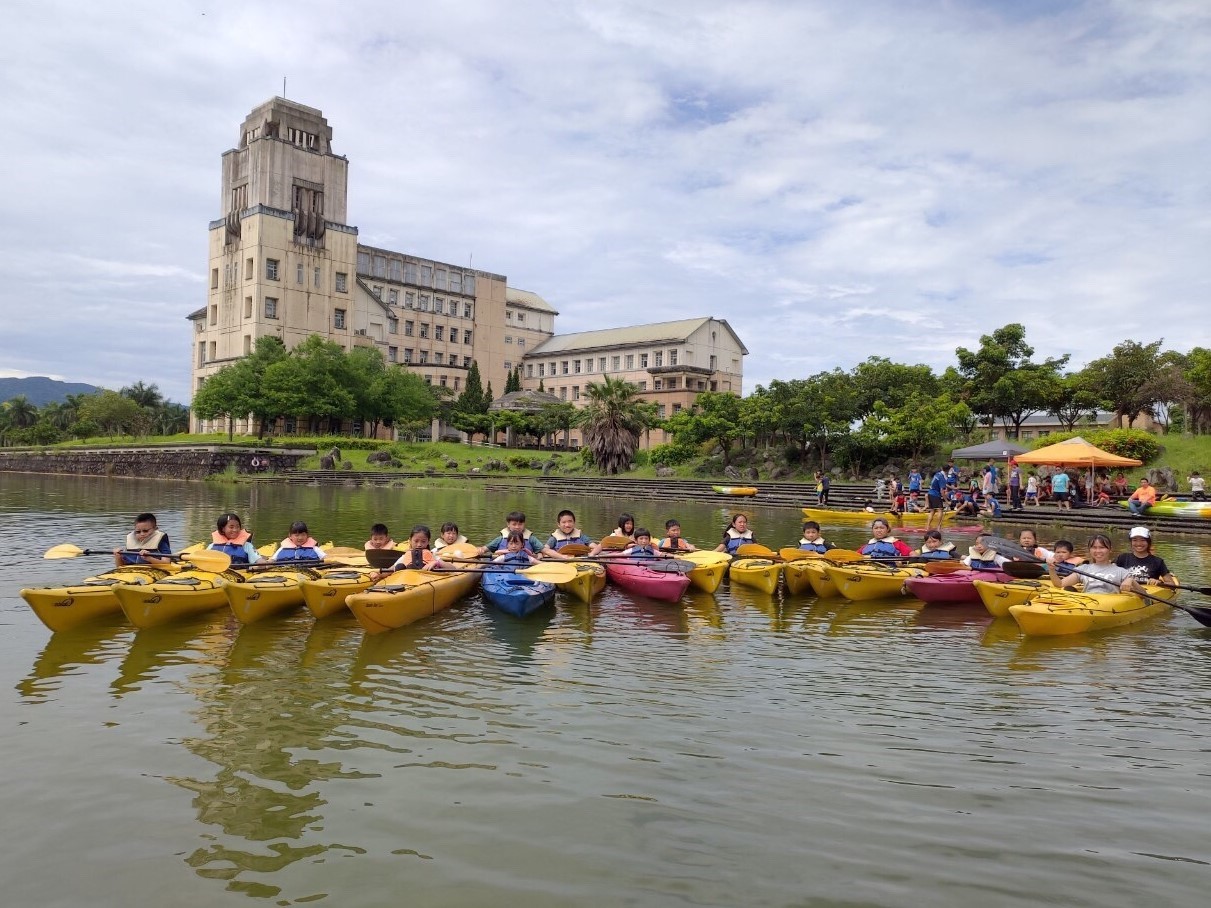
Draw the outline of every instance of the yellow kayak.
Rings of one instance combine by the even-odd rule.
[[[840,591],[825,569],[835,563],[823,559],[812,558],[786,563],[784,574],[788,588],[793,592],[805,591],[804,582],[818,598],[831,598],[841,596]]]
[[[1055,636],[1107,629],[1132,624],[1161,614],[1170,610],[1169,602],[1175,598],[1178,592],[1175,588],[1147,585],[1146,591],[1157,599],[1145,599],[1132,593],[1110,593],[1100,594],[1078,593],[1067,590],[1041,593],[1024,604],[1010,606],[1009,611],[1024,634],[1032,636]]]
[[[53,632],[65,631],[102,616],[117,614],[122,610],[113,588],[118,584],[143,585],[165,576],[168,572],[149,565],[132,565],[99,574],[68,586],[21,589],[20,594],[41,621]]]
[[[480,578],[479,571],[422,571],[409,569],[395,572],[367,590],[351,595],[347,599],[348,606],[367,633],[376,634],[405,626],[448,607],[475,590]]]
[[[577,572],[576,577],[571,580],[555,583],[556,587],[561,591],[585,603],[591,603],[592,599],[603,590],[606,584],[607,577],[604,565],[599,563],[583,562],[570,562]]]
[[[754,487],[711,486],[714,492],[723,495],[742,497],[750,497],[754,496],[758,493],[758,489]]]
[[[138,628],[148,628],[227,606],[227,599],[224,591],[229,575],[197,570],[191,570],[143,584],[117,584],[113,590],[127,619]]]
[[[853,601],[858,601],[903,596],[904,581],[910,577],[926,575],[924,571],[914,568],[903,568],[893,569],[867,564],[856,563],[837,566],[829,565],[824,569],[842,596]]]
[[[680,552],[675,557],[693,562],[696,566],[686,574],[693,586],[708,593],[714,593],[720,585],[732,561],[732,556],[723,552],[707,551]]]
[[[320,574],[301,580],[299,584],[305,605],[317,619],[327,617],[342,611],[347,607],[347,596],[368,589],[372,584],[371,575],[375,569],[368,567],[349,567],[327,570]]]
[[[1023,604],[1042,592],[1051,591],[1057,589],[1049,580],[1027,579],[1017,579],[1009,582],[997,582],[982,580],[974,580],[976,590],[989,613],[995,617],[1004,617],[1009,615],[1010,606]]]
[[[236,572],[242,579],[229,582],[225,588],[226,597],[233,613],[242,624],[251,624],[277,613],[303,605],[304,599],[300,581],[316,575],[305,569],[285,567],[267,571],[240,570]]]
[[[755,588],[771,595],[776,592],[784,563],[762,558],[740,558],[732,561],[728,571],[730,579],[734,583]]]

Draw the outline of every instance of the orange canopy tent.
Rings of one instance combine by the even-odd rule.
[[[1066,441],[1043,447],[1016,457],[1017,462],[1037,465],[1070,466],[1080,467],[1088,469],[1090,476],[1087,486],[1088,492],[1091,497],[1093,493],[1093,470],[1097,467],[1125,467],[1142,465],[1142,461],[1113,454],[1097,447],[1079,437],[1075,437]]]

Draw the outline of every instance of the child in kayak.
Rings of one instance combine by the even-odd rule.
[[[261,560],[261,556],[251,542],[251,533],[243,528],[241,519],[237,514],[229,512],[219,517],[217,521],[217,529],[212,535],[212,543],[207,549],[226,553],[231,559],[232,564],[255,564]]]
[[[934,529],[930,529],[925,534],[921,547],[910,554],[925,559],[947,560],[954,558],[955,547],[953,543],[944,543],[941,531]]]
[[[306,522],[297,521],[292,524],[288,535],[280,544],[272,558],[273,562],[301,561],[324,561],[325,554],[314,538],[310,536]]]
[[[899,556],[907,556],[911,554],[911,549],[907,544],[891,535],[889,522],[882,518],[876,518],[871,525],[872,538],[858,550],[860,554],[873,558],[893,558]]]
[[[528,541],[523,533],[517,530],[511,530],[505,538],[505,546],[493,556],[493,562],[509,565],[515,570],[539,562],[539,558],[528,545]]]
[[[563,560],[570,560],[573,556],[561,554],[559,550],[568,545],[581,545],[589,547],[589,555],[596,555],[600,548],[593,540],[577,528],[575,514],[570,510],[566,509],[559,512],[557,516],[557,526],[550,536],[542,550],[543,555]]]
[[[370,576],[372,580],[376,581],[398,570],[408,569],[431,570],[440,566],[436,555],[429,550],[431,531],[427,525],[417,525],[412,528],[409,540],[409,549],[401,554],[395,563],[389,568],[373,572]]]
[[[724,552],[735,555],[740,547],[747,544],[755,544],[756,540],[748,523],[747,514],[739,513],[733,517],[725,531],[722,542],[716,547],[716,551]]]
[[[677,519],[668,519],[665,524],[666,536],[659,541],[659,548],[663,551],[697,551],[696,547],[681,536],[681,527]]]
[[[974,545],[969,548],[968,555],[964,556],[961,560],[964,565],[973,570],[995,570],[1010,560],[992,549],[986,546],[987,534],[978,536]]]
[[[832,543],[827,542],[820,534],[820,526],[818,522],[813,520],[803,522],[801,538],[798,543],[798,548],[801,550],[814,552],[822,554],[835,547]]]
[[[635,543],[623,551],[623,556],[639,559],[651,559],[657,557],[657,552],[652,543],[651,532],[645,528],[637,528],[634,532]]]
[[[508,536],[515,531],[521,534],[527,548],[536,555],[542,552],[543,544],[526,529],[526,517],[524,513],[519,511],[513,511],[506,516],[506,527],[501,531],[500,535],[478,549],[478,555],[494,554],[506,547]]]
[[[171,547],[167,534],[158,530],[156,516],[149,512],[145,512],[136,516],[132,532],[126,538],[125,547],[114,550],[115,567],[137,564],[162,565],[170,563],[170,559],[157,556],[171,554]]]
[[[447,520],[441,527],[439,536],[432,546],[433,553],[439,553],[448,546],[463,544],[467,542],[467,538],[460,534],[457,524]]]
[[[376,523],[372,525],[370,532],[370,538],[364,543],[364,550],[377,550],[394,549],[397,545],[391,537],[390,533],[386,525],[382,523]]]

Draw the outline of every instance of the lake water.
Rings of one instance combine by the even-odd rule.
[[[714,597],[692,593],[675,608],[608,590],[591,608],[566,602],[521,622],[489,610],[477,598],[395,633],[367,638],[350,616],[316,622],[303,612],[242,629],[222,611],[194,622],[137,633],[118,620],[52,636],[16,595],[22,586],[60,584],[105,568],[105,560],[41,561],[41,552],[59,541],[112,548],[138,510],[153,509],[178,546],[207,536],[219,511],[240,511],[261,542],[282,537],[291,519],[307,519],[317,538],[358,546],[378,519],[403,539],[410,524],[456,519],[473,540],[497,533],[507,510],[520,507],[545,534],[561,506],[571,506],[592,536],[607,532],[626,500],[549,500],[536,493],[230,486],[0,475],[0,710],[4,904],[18,906],[222,905],[831,906],[1205,905],[1211,878],[1208,778],[1211,767],[1211,634],[1179,611],[1120,632],[1025,641],[1008,618],[994,624],[981,608],[924,608],[908,599],[866,604],[769,597],[725,584]],[[717,501],[633,503],[641,523],[656,529],[672,514],[699,543],[718,536],[730,512]],[[776,548],[799,538],[796,513],[750,508],[758,538]],[[1160,542],[1157,548],[1189,583],[1209,582],[1207,548]],[[828,537],[853,546],[862,531],[837,529]]]

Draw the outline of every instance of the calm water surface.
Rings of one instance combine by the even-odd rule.
[[[401,540],[411,522],[456,519],[473,540],[496,533],[506,511],[519,506],[543,532],[566,503],[593,536],[605,532],[628,502],[494,495],[473,490],[261,488],[0,475],[0,709],[4,903],[25,906],[304,904],[745,906],[1206,905],[1211,876],[1210,764],[1211,633],[1180,612],[1117,633],[1028,641],[979,609],[773,598],[742,588],[689,596],[676,608],[608,591],[592,608],[566,603],[518,622],[474,600],[382,637],[366,637],[350,616],[316,622],[303,612],[243,629],[221,612],[195,622],[136,633],[119,620],[52,637],[16,595],[20,587],[64,583],[105,567],[104,560],[42,561],[41,552],[58,541],[112,548],[136,512],[150,507],[178,545],[205,537],[222,509],[241,511],[261,542],[281,537],[291,519],[307,519],[317,537],[358,546],[372,521],[385,520]],[[715,501],[632,503],[641,522],[656,529],[673,513],[698,542],[716,538],[729,513]],[[1160,542],[1158,549],[1190,583],[1211,581],[1207,548]],[[776,548],[799,538],[795,513],[751,510],[759,538]],[[855,545],[861,531],[836,529],[829,538]]]

